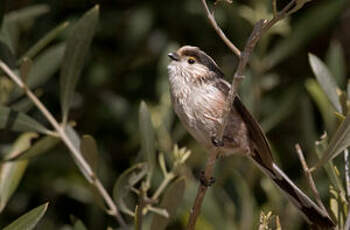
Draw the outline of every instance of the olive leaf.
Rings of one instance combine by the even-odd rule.
[[[160,208],[166,209],[170,217],[173,217],[176,213],[176,211],[183,199],[185,188],[185,180],[183,176],[172,183],[169,187],[165,192],[160,205]],[[170,221],[170,218],[167,218],[161,215],[154,215],[151,226],[151,230],[164,230]]]
[[[19,132],[28,131],[33,131],[45,134],[49,134],[51,132],[50,131],[38,122],[24,113],[18,112],[13,110],[8,107],[0,106],[0,129],[6,129]]]
[[[63,122],[65,125],[68,119],[68,114],[71,103],[76,85],[85,61],[91,41],[95,31],[96,26],[98,22],[99,12],[99,6],[97,5],[90,10],[81,17],[71,30],[68,38],[60,74],[60,92]]]
[[[149,168],[148,171],[148,183],[149,183],[153,173],[156,163],[155,137],[155,134],[150,114],[146,104],[143,100],[140,105],[139,114],[139,125],[140,129],[141,147],[142,151],[145,155],[145,157],[147,160]]]
[[[26,160],[40,155],[46,153],[50,150],[60,142],[60,139],[57,137],[49,136],[45,136],[40,139],[33,144],[28,150],[21,152],[17,152],[17,153],[7,157],[2,160],[7,161],[13,161]]]
[[[321,87],[325,93],[335,109],[339,112],[342,112],[342,108],[340,104],[339,99],[337,92],[338,87],[334,77],[332,75],[327,66],[316,56],[310,53],[309,54],[309,61],[313,71]]]
[[[24,160],[25,161],[5,162],[0,163],[0,213],[4,209],[8,201],[16,189],[19,184],[24,173],[26,169],[28,162]],[[31,132],[29,133],[25,133],[20,136],[15,142],[12,147],[11,151],[5,157],[11,157],[15,155],[25,151],[30,148],[32,139],[37,138],[39,134]]]
[[[4,228],[3,230],[30,230],[35,228],[35,227],[42,218],[46,212],[48,207],[49,202],[39,206],[33,209],[20,217],[13,222],[9,225]]]
[[[118,178],[114,186],[113,191],[113,196],[114,200],[118,205],[121,211],[131,216],[134,216],[134,212],[128,207],[125,200],[130,194],[132,187],[145,177],[147,174],[148,168],[147,163],[140,163],[133,166],[122,173]]]
[[[318,168],[323,166],[324,164],[330,160],[331,160],[343,151],[350,146],[350,115],[348,115],[342,122],[337,129],[334,135],[333,135],[327,148],[323,154],[322,157],[313,168],[312,170],[314,170]]]

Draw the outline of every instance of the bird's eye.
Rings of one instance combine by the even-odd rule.
[[[194,59],[196,58],[190,57],[188,60],[189,65],[190,64],[194,64],[196,60]]]

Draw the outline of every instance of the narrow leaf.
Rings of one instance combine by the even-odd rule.
[[[147,174],[148,168],[146,163],[140,163],[133,166],[122,173],[118,178],[114,186],[113,191],[113,196],[114,200],[118,205],[121,211],[131,216],[135,216],[133,212],[134,208],[130,209],[127,205],[125,201],[125,199],[129,194],[130,196],[131,188],[143,178]]]
[[[350,115],[347,115],[345,119],[340,125],[335,133],[332,137],[329,145],[327,149],[324,153],[321,160],[312,168],[318,168],[322,166],[327,162],[335,157],[340,153],[344,151],[346,148],[350,146]]]
[[[331,183],[337,190],[341,194],[341,198],[345,201],[346,200],[345,196],[345,192],[343,184],[340,177],[337,175],[334,163],[330,160],[323,166],[326,172]],[[324,134],[323,134],[320,141],[317,141],[315,142],[316,152],[318,159],[321,159],[323,155],[323,154],[326,150],[328,145],[328,138],[326,133]]]
[[[177,180],[170,185],[167,189],[161,202],[160,207],[166,209],[169,214],[170,217],[174,217],[177,209],[181,203],[182,202],[185,189],[185,179],[182,177]],[[154,215],[151,226],[151,230],[164,230],[170,221],[170,218],[166,218],[160,215]]]
[[[10,162],[0,163],[0,213],[4,209],[8,201],[18,186],[25,171],[28,163],[27,161],[18,161],[14,162]],[[20,136],[15,142],[10,152],[5,157],[11,157],[17,154],[25,151],[30,148],[32,139],[37,138],[39,134],[35,133],[25,133]]]
[[[63,31],[66,29],[69,24],[69,22],[65,22],[56,27],[47,34],[41,39],[31,48],[25,53],[21,59],[22,62],[25,57],[32,59],[44,48],[52,41]]]
[[[33,64],[31,59],[26,57],[27,58],[24,58],[20,66],[20,71],[21,75],[20,75],[24,83],[27,83],[28,76]]]
[[[0,40],[0,60],[1,60],[6,64],[12,69],[14,69],[16,66],[16,58],[9,46],[4,42]]]
[[[146,102],[142,101],[140,106],[139,113],[139,125],[140,129],[141,147],[142,151],[145,155],[146,160],[147,159],[149,167],[148,176],[148,182],[150,182],[156,163],[155,141],[155,134],[153,126],[151,119],[151,116],[147,107]]]
[[[82,157],[82,154],[80,150],[81,142],[80,138],[78,134],[74,129],[74,128],[69,125],[65,127],[65,132],[68,137],[72,143],[75,149],[79,152],[78,155],[79,153]],[[86,170],[81,161],[78,159],[77,158],[75,154],[71,153],[71,155],[76,164],[82,173],[89,182],[92,183],[92,182],[91,178],[89,174]]]
[[[64,61],[62,64],[60,76],[60,92],[63,122],[65,124],[68,118],[68,113],[73,96],[75,88],[85,60],[88,53],[88,49],[92,40],[94,34],[95,28],[98,22],[99,10],[99,6],[96,6],[83,15],[72,29],[67,41],[67,45],[64,56]]]
[[[32,66],[27,78],[26,82],[30,89],[34,89],[42,85],[47,82],[50,78],[54,76],[54,73],[58,70],[63,58],[64,51],[66,46],[62,43],[51,47],[43,52],[33,60]],[[24,94],[23,90],[19,88],[16,88],[11,96],[12,100],[16,99]]]
[[[37,5],[31,6],[14,11],[11,12],[5,15],[4,18],[0,33],[0,40],[2,41],[9,46],[12,52],[15,53],[18,40],[19,40],[19,33],[20,27],[23,23],[27,23],[32,21],[37,17],[48,12],[49,11],[49,7],[47,5],[43,4],[39,4]]]
[[[74,225],[73,228],[73,230],[87,230],[86,226],[84,224],[81,220],[77,220]]]
[[[40,155],[46,153],[50,150],[60,142],[60,138],[50,136],[47,136],[43,137],[34,143],[31,148],[25,151],[17,153],[5,158],[4,160],[7,161],[13,161],[26,160]]]
[[[17,219],[12,223],[3,229],[6,230],[31,230],[35,228],[35,227],[42,218],[46,212],[48,207],[48,204],[50,203],[46,203],[42,205],[36,208],[35,208],[29,212],[28,212]]]
[[[98,152],[97,145],[95,140],[92,136],[88,135],[85,135],[82,137],[80,149],[81,147],[81,152],[88,163],[91,167],[92,169],[95,173],[97,172],[98,162]]]
[[[19,132],[30,131],[34,131],[45,134],[49,134],[50,132],[49,130],[39,123],[32,118],[25,114],[20,112],[17,112],[7,107],[0,106],[0,129],[6,129]]]
[[[319,58],[312,54],[309,54],[309,61],[313,71],[321,87],[334,107],[338,112],[342,112],[342,110],[336,90],[338,89],[336,82],[334,78],[327,67]]]
[[[340,42],[339,42],[335,40],[331,42],[329,49],[327,53],[326,63],[329,68],[330,71],[333,75],[337,81],[337,83],[341,86],[343,86],[345,82],[346,78],[346,66],[344,52]]]

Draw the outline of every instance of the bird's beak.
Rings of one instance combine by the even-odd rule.
[[[179,61],[180,59],[179,55],[177,53],[173,52],[172,52],[168,54],[169,58],[170,58],[175,61]]]

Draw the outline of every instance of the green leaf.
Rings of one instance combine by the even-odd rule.
[[[18,186],[25,171],[28,163],[27,161],[17,161],[15,162],[6,162],[0,163],[0,212],[2,212],[6,205],[8,201]],[[20,136],[15,142],[12,147],[11,151],[5,157],[11,157],[17,154],[25,151],[30,148],[32,139],[37,138],[39,134],[35,133],[25,133]]]
[[[321,167],[327,162],[335,157],[342,152],[348,147],[350,146],[350,115],[347,115],[345,119],[340,125],[333,136],[332,137],[327,149],[324,153],[321,159],[313,168],[317,168]]]
[[[12,69],[14,69],[16,66],[16,58],[15,56],[7,44],[0,40],[0,60],[1,60],[6,64]]]
[[[319,33],[330,25],[340,14],[346,1],[344,0],[338,0],[336,1],[325,1],[321,3],[314,5],[307,10],[296,24],[293,29],[293,33],[289,36],[277,43],[273,50],[265,57],[264,61],[266,70],[272,68],[291,55],[295,54],[300,49]]]
[[[341,113],[342,109],[340,104],[338,95],[336,91],[338,88],[334,78],[327,67],[319,58],[314,55],[310,53],[309,54],[309,61],[313,71],[321,87],[336,110],[337,111]]]
[[[74,26],[71,31],[67,41],[67,45],[64,56],[64,61],[62,64],[60,76],[60,92],[62,112],[63,121],[64,125],[67,122],[69,109],[73,96],[75,88],[85,60],[88,53],[88,50],[94,34],[95,28],[98,22],[99,10],[99,6],[97,5],[82,16],[79,20]]]
[[[332,161],[330,160],[323,166],[326,172],[331,183],[337,190],[341,194],[341,198],[345,201],[346,200],[345,196],[345,192],[343,184],[339,176],[337,175],[335,167]],[[323,134],[320,141],[316,141],[315,144],[316,149],[316,153],[319,159],[321,159],[323,155],[323,154],[326,150],[328,145],[328,138],[326,133],[324,134]]]
[[[65,49],[65,45],[63,43],[53,46],[46,50],[34,60],[26,82],[30,89],[34,89],[42,85],[47,82],[50,78],[54,76],[54,74],[58,69],[62,61]],[[12,94],[12,100],[16,99],[24,94],[23,90],[17,87]]]
[[[60,139],[56,137],[49,136],[45,136],[40,139],[33,144],[32,147],[25,151],[14,154],[9,157],[7,157],[3,160],[8,161],[13,161],[26,160],[40,155],[46,153],[50,150],[60,142]]]
[[[84,158],[82,155],[81,150],[80,152],[81,140],[79,135],[74,129],[74,128],[69,125],[65,127],[65,132],[68,137],[72,143],[74,148],[77,150],[78,154],[79,154]],[[91,183],[93,182],[89,174],[89,172],[87,172],[81,161],[77,159],[76,155],[70,152],[73,159],[75,163],[78,167],[87,180]]]
[[[320,111],[327,130],[329,131],[333,131],[334,126],[335,122],[334,123],[335,119],[333,111],[332,106],[326,95],[322,89],[321,90],[320,84],[317,83],[315,79],[307,79],[305,86],[307,90],[312,97],[312,98],[316,103]]]
[[[335,40],[331,42],[327,55],[326,61],[327,65],[328,66],[330,71],[333,75],[337,81],[338,85],[343,86],[345,82],[346,78],[346,70],[345,55],[342,47],[340,43],[340,42]]]
[[[164,194],[160,207],[166,209],[169,214],[170,217],[174,217],[177,209],[181,203],[183,199],[185,188],[185,178],[181,177],[171,184]],[[151,226],[151,230],[164,230],[170,221],[170,218],[166,218],[160,215],[154,215]]]
[[[77,220],[74,225],[73,228],[73,230],[87,230],[86,226],[84,224],[81,220]]]
[[[145,154],[145,158],[147,159],[149,168],[148,173],[148,183],[150,182],[156,163],[155,137],[155,134],[153,126],[151,119],[151,116],[146,104],[143,100],[140,105],[139,114],[139,125],[140,129],[141,147],[143,153]]]
[[[118,205],[119,209],[123,212],[131,216],[134,216],[133,209],[128,208],[126,202],[125,203],[126,198],[130,195],[131,189],[131,188],[144,178],[147,173],[148,169],[148,167],[146,163],[139,163],[124,171],[118,178],[114,186],[113,191],[113,196],[114,200]]]
[[[63,22],[63,23],[53,29],[47,34],[42,38],[32,47],[24,54],[20,60],[23,61],[23,59],[27,57],[28,58],[32,59],[44,48],[57,37],[60,33],[66,29],[69,24],[69,22]]]
[[[81,151],[82,154],[95,173],[97,172],[98,164],[98,156],[99,156],[96,142],[94,138],[92,136],[88,135],[84,135],[82,138],[80,147]]]
[[[48,12],[49,11],[49,7],[47,5],[43,4],[39,4],[37,5],[36,5],[20,9],[9,13],[5,15],[1,29],[0,34],[0,41],[2,41],[9,46],[12,52],[15,52],[18,39],[19,35],[20,27],[21,24],[31,22],[37,17]]]
[[[46,212],[48,207],[49,202],[35,208],[23,215],[17,219],[12,223],[3,229],[6,230],[30,230],[35,228],[35,227],[42,218]]]
[[[32,118],[25,114],[20,112],[17,112],[7,107],[0,106],[0,129],[6,129],[19,132],[30,131],[34,131],[45,134],[49,134],[50,132],[49,130],[39,123]]]

